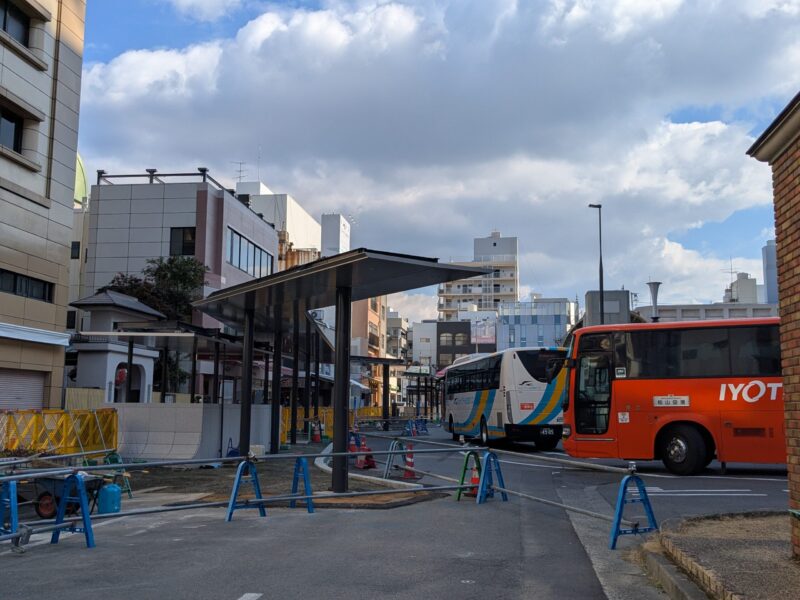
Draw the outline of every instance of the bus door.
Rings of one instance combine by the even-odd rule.
[[[616,421],[611,419],[612,409],[613,358],[611,334],[588,334],[580,337],[573,392],[573,398],[575,430],[572,435],[579,456],[596,457],[618,457],[618,449]]]

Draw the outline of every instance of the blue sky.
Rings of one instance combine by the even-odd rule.
[[[800,87],[800,0],[727,0],[723,4],[691,0],[651,0],[647,5],[627,0],[536,0],[332,0],[281,2],[238,0],[88,0],[79,147],[89,169],[131,172],[153,166],[168,171],[207,165],[223,182],[233,180],[233,161],[244,160],[253,174],[260,153],[262,178],[273,190],[292,194],[313,214],[332,211],[355,216],[353,244],[445,258],[471,254],[471,238],[487,235],[493,226],[520,239],[522,289],[571,298],[593,288],[596,275],[596,215],[585,205],[603,202],[605,286],[638,289],[651,277],[664,281],[664,302],[719,301],[730,262],[761,279],[760,250],[773,225],[769,167],[746,156],[746,150]],[[426,295],[418,301],[413,317],[430,316],[436,302]]]

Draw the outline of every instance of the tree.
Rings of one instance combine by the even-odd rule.
[[[132,296],[150,307],[163,313],[168,319],[190,321],[192,312],[191,302],[202,297],[203,288],[207,267],[192,256],[172,256],[168,258],[149,259],[142,273],[143,277],[118,273],[109,284],[98,291],[112,290]]]

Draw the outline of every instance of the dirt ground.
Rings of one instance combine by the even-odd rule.
[[[747,599],[780,599],[797,598],[800,590],[800,562],[791,558],[790,533],[790,515],[746,515],[692,520],[685,523],[676,531],[671,531],[667,534],[679,548],[691,556],[697,563],[714,572],[723,584],[726,590]]]

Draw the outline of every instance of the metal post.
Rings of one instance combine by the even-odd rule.
[[[242,387],[240,409],[240,423],[239,452],[241,456],[247,456],[250,448],[251,410],[253,383],[252,375],[253,365],[255,323],[254,306],[254,296],[251,292],[247,297],[244,318],[244,335],[242,355]]]
[[[296,299],[293,304],[292,345],[292,375],[290,405],[290,443],[294,446],[297,442],[297,401],[299,393],[299,346],[300,342],[299,337],[299,317],[298,302]]]
[[[160,402],[164,404],[168,385],[168,363],[169,355],[168,342],[165,341],[165,346],[163,350],[162,357],[161,382],[161,395]]]
[[[197,336],[194,335],[192,345],[192,353],[191,358],[192,362],[191,367],[190,392],[190,403],[195,402],[196,389],[197,369],[197,352],[198,340]]]
[[[214,348],[214,361],[211,396],[211,402],[214,404],[220,401],[219,390],[219,372],[220,350],[220,343],[215,341]],[[220,410],[219,448],[219,457],[223,457],[223,430],[222,425],[223,417],[222,410]],[[219,406],[222,406],[221,401]]]
[[[282,304],[280,300],[275,306],[273,311],[275,324],[272,372],[272,392],[270,446],[270,454],[278,454],[280,447],[281,403],[281,374],[282,352],[283,322]]]
[[[388,432],[389,428],[389,390],[390,368],[390,364],[386,363],[383,366],[383,387],[382,410],[382,416],[384,420],[383,429]]]
[[[320,395],[321,391],[320,386],[320,372],[321,346],[322,342],[320,334],[317,332],[315,335],[315,374],[314,381],[315,379],[314,394],[314,417],[318,419],[319,415]]]
[[[415,397],[415,416],[418,418],[420,415],[420,402],[421,398],[420,389],[420,377],[418,374],[416,378]]]
[[[126,403],[131,402],[132,388],[133,362],[133,352],[134,344],[133,337],[130,337],[128,341],[126,371],[126,396],[125,401]]]
[[[311,328],[311,322],[307,314],[304,313],[305,334],[305,347],[304,374],[303,405],[304,429],[308,427],[309,412],[310,408],[311,362],[312,337]]]
[[[333,452],[346,452],[349,424],[348,414],[350,367],[351,304],[352,290],[347,286],[337,286],[336,295],[335,353],[334,388],[333,399],[334,419]],[[348,458],[344,456],[334,456],[332,471],[332,486],[335,493],[348,492]]]
[[[604,324],[604,290],[603,273],[602,250],[602,204],[589,204],[589,207],[598,209],[599,242],[599,270],[600,304],[600,324]]]

